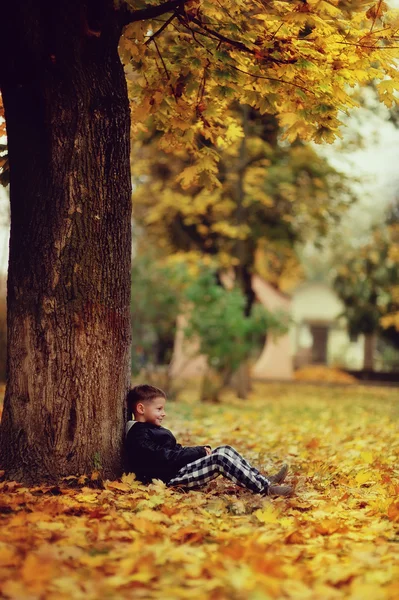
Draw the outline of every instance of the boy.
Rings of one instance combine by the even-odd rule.
[[[166,394],[161,390],[151,385],[138,385],[129,391],[127,400],[129,414],[133,413],[135,421],[128,421],[126,428],[126,471],[135,473],[138,479],[144,483],[148,483],[153,479],[160,479],[170,486],[177,486],[185,488],[193,488],[205,485],[218,476],[223,475],[235,483],[256,493],[268,495],[290,496],[293,491],[293,487],[276,485],[284,480],[288,469],[286,464],[275,476],[266,477],[250,464],[231,446],[220,446],[213,451],[210,446],[183,447],[177,443],[172,433],[161,425],[165,416]]]

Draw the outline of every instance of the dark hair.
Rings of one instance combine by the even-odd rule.
[[[146,384],[141,384],[143,385],[138,385],[129,390],[127,397],[127,402],[128,416],[135,412],[136,407],[138,403],[150,402],[156,398],[162,397],[166,399],[166,394],[160,389],[154,386]]]

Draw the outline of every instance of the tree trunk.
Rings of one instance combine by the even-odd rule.
[[[375,352],[376,338],[375,334],[365,334],[364,349],[364,362],[363,369],[369,371],[374,371],[374,356]]]
[[[226,369],[222,372],[218,372],[208,366],[207,367],[202,379],[200,391],[200,401],[205,402],[220,403],[220,394],[225,387],[231,375],[230,369]]]
[[[249,394],[252,390],[252,385],[250,367],[249,361],[244,361],[239,367],[235,373],[234,372],[233,381],[234,387],[238,398],[246,400]]]
[[[130,322],[131,188],[129,165],[129,108],[124,73],[117,51],[120,29],[112,0],[55,2],[26,0],[6,4],[4,21],[8,25],[3,39],[9,59],[0,77],[6,117],[10,164],[11,231],[8,282],[8,358],[6,394],[0,432],[0,464],[8,477],[28,483],[56,480],[63,476],[87,473],[100,466],[103,477],[112,478],[120,474],[126,394],[130,371]]]

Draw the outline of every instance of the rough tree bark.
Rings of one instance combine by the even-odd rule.
[[[130,364],[130,322],[131,188],[129,168],[129,109],[125,78],[117,50],[121,28],[112,0],[72,0],[57,2],[46,0],[25,0],[18,2],[8,2],[3,11],[3,21],[6,25],[2,43],[7,54],[0,80],[5,109],[10,159],[11,232],[8,283],[8,379],[0,435],[0,468],[5,469],[7,477],[29,483],[56,480],[63,476],[82,474],[100,468],[104,477],[112,478],[120,474],[125,396],[129,384]]]

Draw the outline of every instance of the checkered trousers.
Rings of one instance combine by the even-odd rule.
[[[227,445],[223,445],[218,447],[209,455],[188,464],[179,470],[175,477],[168,482],[168,486],[180,486],[186,488],[192,488],[204,486],[221,474],[235,483],[252,491],[253,492],[266,494],[270,484],[269,480],[254,467],[247,462],[235,449]]]

